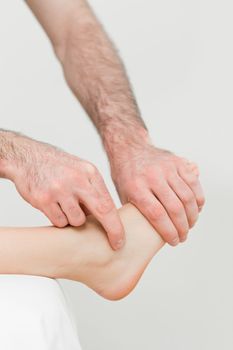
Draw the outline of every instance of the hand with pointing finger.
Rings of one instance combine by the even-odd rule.
[[[101,175],[96,167],[89,162],[75,156],[67,153],[51,145],[21,136],[14,136],[11,141],[14,146],[14,152],[9,160],[5,164],[4,172],[6,177],[13,181],[18,191],[22,197],[34,207],[40,210],[48,217],[52,224],[58,227],[63,227],[67,225],[80,226],[85,222],[87,214],[92,214],[101,224],[106,231],[112,248],[116,249],[120,248],[124,241],[124,230],[116,208]]]

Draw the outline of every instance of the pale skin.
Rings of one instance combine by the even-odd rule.
[[[152,144],[149,133],[141,116],[123,64],[113,44],[86,0],[28,0],[27,3],[35,14],[50,39],[55,53],[61,64],[67,83],[93,122],[101,137],[109,160],[112,178],[121,200],[122,204],[129,202],[134,204],[166,242],[172,245],[185,241],[189,230],[196,222],[200,211],[204,204],[205,199],[198,175],[199,171],[196,164]],[[46,215],[53,225],[61,228],[69,224],[77,227],[83,224],[90,213],[99,221],[106,231],[111,247],[116,250],[121,248],[125,241],[125,232],[117,210],[103,179],[96,166],[87,161],[46,144],[16,133],[0,130],[0,176],[11,180],[23,198]]]
[[[109,245],[106,233],[98,222],[92,215],[88,216],[85,224],[78,228],[70,226],[59,228],[53,226],[41,227],[0,227],[0,274],[22,274],[44,276],[52,278],[61,278],[74,280],[83,283],[105,298],[111,300],[117,300],[123,298],[133,290],[151,259],[165,243],[161,237],[141,213],[131,204],[127,204],[118,210],[126,235],[126,243],[122,249],[114,252]]]

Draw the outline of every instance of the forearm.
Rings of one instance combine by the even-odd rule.
[[[148,138],[147,129],[141,117],[139,109],[136,101],[123,63],[113,43],[102,26],[86,3],[83,1],[83,6],[79,8],[79,14],[74,15],[70,20],[71,25],[68,29],[64,48],[61,52],[60,58],[63,66],[65,76],[68,84],[94,123],[100,134],[107,152],[110,157],[114,156],[114,146],[119,143],[123,144],[131,140],[136,143],[144,141]]]
[[[43,155],[43,151],[46,153],[60,150],[62,153],[62,150],[55,146],[50,145],[45,142],[38,141],[23,134],[19,132],[12,131],[10,130],[0,129],[0,178],[5,178],[9,179],[13,181],[17,172],[23,167],[26,168],[30,163],[34,163],[39,160],[40,156]]]
[[[85,0],[49,1],[27,0],[29,4],[50,38],[54,49],[62,65],[67,83],[90,117],[101,135],[105,148],[110,158],[112,158],[130,142],[136,147],[138,145],[148,141],[148,134],[147,129],[141,117],[140,112],[131,87],[124,65],[113,43],[107,34],[103,26],[97,18],[91,8]]]
[[[140,117],[140,113],[136,102],[123,64],[112,41],[106,33],[102,24],[98,21],[93,12],[85,1],[79,8],[79,12],[70,17],[70,24],[67,30],[66,39],[60,57],[68,83],[91,117],[100,132],[104,132],[104,128],[108,126],[115,118],[119,118],[122,124],[137,124],[145,128],[144,123]]]
[[[8,178],[10,177],[9,170],[11,164],[17,162],[17,159],[20,159],[23,155],[21,151],[21,148],[18,141],[20,137],[19,133],[3,129],[0,129],[0,177],[3,178]]]

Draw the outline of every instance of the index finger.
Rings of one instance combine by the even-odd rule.
[[[125,234],[123,225],[116,207],[106,186],[103,179],[100,175],[95,176],[91,179],[89,179],[90,184],[91,182],[92,187],[89,194],[86,195],[85,198],[80,198],[84,204],[101,224],[105,230],[107,234],[110,244],[114,250],[120,249],[124,244],[125,238]]]

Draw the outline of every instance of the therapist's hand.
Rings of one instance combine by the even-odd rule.
[[[87,214],[92,214],[102,225],[106,231],[111,245],[115,249],[120,248],[120,242],[124,237],[124,231],[117,210],[109,193],[102,177],[97,168],[89,162],[67,153],[53,146],[25,137],[18,137],[14,139],[16,153],[14,162],[11,162],[8,171],[9,177],[14,183],[21,196],[34,207],[43,212],[56,227],[63,227],[69,224],[73,226],[80,226],[85,222]]]
[[[194,225],[197,220],[199,213],[205,202],[203,191],[198,177],[199,173],[198,168],[196,164],[176,155],[169,151],[157,148],[151,144],[145,143],[141,145],[139,141],[135,144],[128,141],[125,146],[117,149],[116,156],[110,158],[112,177],[115,185],[121,199],[122,203],[130,202],[136,206],[146,217],[165,241],[172,245],[176,245],[180,242],[186,240],[189,229]]]

